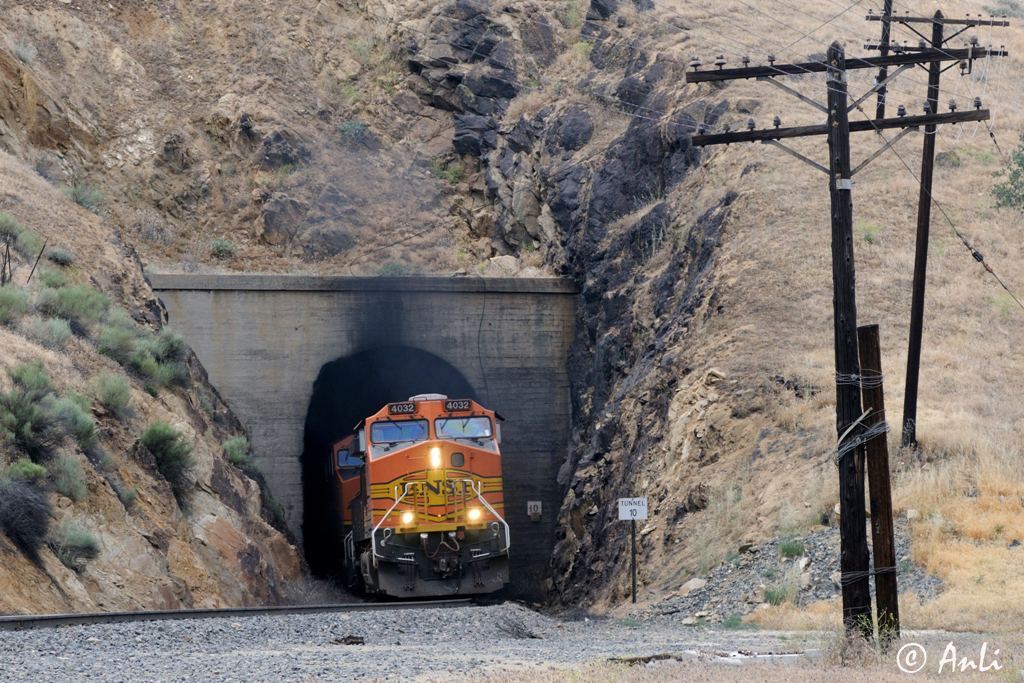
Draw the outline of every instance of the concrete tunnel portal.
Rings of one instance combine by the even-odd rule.
[[[402,401],[417,394],[438,393],[453,397],[479,400],[476,393],[463,375],[446,361],[431,353],[416,348],[390,346],[369,349],[329,362],[322,367],[314,383],[304,426],[302,465],[303,491],[303,533],[305,556],[313,573],[324,578],[340,576],[341,547],[338,502],[326,477],[331,445],[351,432],[356,424],[390,402]]]
[[[542,599],[562,493],[556,479],[570,439],[570,398],[566,362],[575,334],[577,304],[575,283],[554,279],[505,279],[418,277],[383,278],[235,275],[153,275],[148,276],[152,287],[167,309],[170,323],[187,338],[213,384],[246,429],[256,461],[285,512],[285,520],[317,574],[328,574],[336,540],[322,520],[328,518],[310,471],[314,452],[326,453],[331,444],[384,404],[420,393],[441,393],[456,398],[472,398],[504,416],[501,445],[507,520],[511,528],[511,594],[528,599]],[[542,514],[535,519],[526,512],[530,500],[542,503]]]

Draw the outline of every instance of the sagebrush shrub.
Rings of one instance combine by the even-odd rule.
[[[25,229],[16,238],[14,244],[15,248],[24,255],[35,258],[43,248],[44,242],[43,237],[37,233],[31,230]]]
[[[240,466],[249,462],[248,456],[249,452],[249,442],[245,436],[240,435],[226,440],[222,442],[228,461],[233,465]]]
[[[79,573],[84,567],[86,562],[99,556],[101,552],[101,548],[98,538],[86,528],[75,522],[66,522],[58,529],[57,538],[51,545],[54,552],[63,564],[68,568]]]
[[[50,348],[60,347],[72,335],[69,322],[61,318],[44,319],[34,315],[26,331],[29,337]]]
[[[131,488],[125,489],[118,492],[118,499],[126,510],[130,510],[134,506],[137,499],[137,490],[136,486]]]
[[[58,270],[46,270],[41,273],[40,278],[45,286],[51,288],[58,288],[65,285],[67,281],[67,279],[63,272]]]
[[[59,455],[54,464],[54,480],[57,491],[76,502],[84,500],[87,494],[87,487],[83,468],[76,458],[66,455]]]
[[[33,59],[37,56],[37,50],[32,44],[18,42],[14,48],[15,54],[20,61],[27,65],[31,63]]]
[[[53,393],[54,389],[45,370],[41,361],[35,360],[26,364],[9,367],[7,369],[8,374],[14,382],[16,386],[20,388],[29,400],[37,401]]]
[[[5,211],[0,211],[0,241],[10,243],[26,229],[13,215]]]
[[[228,239],[222,237],[212,240],[210,247],[210,254],[215,258],[222,260],[231,258],[234,254],[236,250],[235,245]]]
[[[97,379],[98,397],[100,402],[116,419],[124,419],[132,413],[131,386],[129,380],[122,375],[103,371]]]
[[[28,306],[28,295],[23,289],[13,284],[9,283],[0,287],[0,324],[7,325],[14,321],[27,312]]]
[[[100,353],[108,356],[122,365],[127,364],[135,352],[136,340],[136,335],[133,330],[118,326],[103,327],[97,339],[97,347]]]
[[[52,413],[57,422],[76,440],[83,449],[95,444],[98,439],[95,422],[87,406],[83,407],[79,401],[72,397],[65,397],[53,402]]]
[[[47,258],[52,262],[61,266],[67,266],[73,263],[74,259],[74,255],[69,250],[61,248],[53,248],[48,251]]]
[[[25,480],[0,478],[0,529],[28,559],[38,566],[42,566],[39,551],[48,532],[52,508],[45,495],[38,487]]]
[[[43,466],[33,463],[29,458],[19,458],[15,463],[11,465],[5,473],[0,475],[1,478],[5,474],[11,477],[30,482],[38,485],[44,480],[47,474],[47,470]]]
[[[186,342],[183,336],[177,333],[168,325],[163,327],[156,336],[156,357],[158,361],[165,362],[179,362],[184,360],[188,349]]]
[[[101,190],[83,185],[73,185],[62,188],[63,192],[73,201],[77,204],[90,211],[97,212],[105,205],[106,201],[105,195]]]
[[[65,285],[55,289],[46,289],[40,292],[36,307],[48,316],[62,318],[69,321],[75,334],[84,335],[88,330],[88,324],[98,321],[110,305],[108,298],[100,292],[85,285],[77,285],[69,286]]]
[[[181,432],[164,422],[153,422],[147,428],[141,438],[142,443],[154,456],[158,469],[168,482],[179,501],[187,497],[189,481],[188,474],[196,462],[191,456],[192,447],[185,441]]]
[[[34,461],[38,462],[50,456],[56,439],[54,420],[48,411],[43,408],[38,400],[32,400],[23,390],[17,389],[9,392],[0,393],[0,441],[9,441],[24,452]]]

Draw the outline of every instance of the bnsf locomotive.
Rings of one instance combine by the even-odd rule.
[[[348,583],[369,593],[408,597],[488,593],[502,588],[508,581],[509,527],[505,521],[499,445],[501,416],[468,399],[451,399],[439,394],[423,394],[402,402],[389,404],[356,426],[356,432],[333,444],[332,465],[339,491],[344,531],[344,564]]]

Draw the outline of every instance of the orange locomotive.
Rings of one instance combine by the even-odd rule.
[[[366,592],[408,597],[487,593],[498,590],[508,582],[509,528],[503,517],[504,506],[501,470],[499,415],[468,399],[451,399],[439,394],[422,394],[400,403],[391,403],[357,425],[355,432],[334,444],[332,463],[339,486],[345,531],[344,555],[346,574],[350,585],[361,584]]]

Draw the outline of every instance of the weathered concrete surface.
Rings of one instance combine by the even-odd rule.
[[[314,382],[323,364],[371,348],[402,345],[431,352],[461,372],[484,404],[506,417],[502,427],[507,519],[513,531],[513,580],[519,593],[539,593],[552,545],[552,531],[561,501],[556,475],[565,458],[570,424],[569,386],[565,363],[574,333],[576,307],[574,283],[556,279],[396,278],[224,275],[149,275],[152,286],[168,309],[171,323],[187,338],[219,391],[249,431],[254,454],[276,497],[284,505],[289,525],[301,539],[303,506],[300,455],[303,449],[303,429]],[[538,523],[526,515],[527,500],[542,500],[544,511]]]

